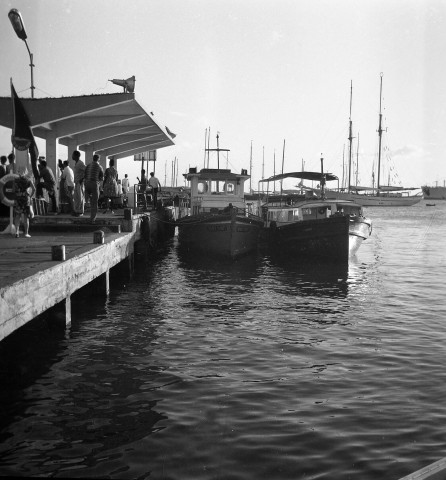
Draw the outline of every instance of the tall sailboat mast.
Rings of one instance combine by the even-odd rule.
[[[352,79],[351,81],[350,103],[349,129],[349,138],[348,136],[349,144],[349,164],[348,185],[348,191],[350,194],[351,186],[351,180],[352,158],[352,142],[353,138],[352,133],[352,121],[351,117],[352,107]]]
[[[217,168],[220,169],[220,162],[219,155],[220,151],[219,144],[219,132],[217,132],[216,140],[217,142]]]
[[[274,177],[276,175],[276,171],[275,166],[276,168],[275,159],[275,148],[274,151],[274,155],[273,159],[274,157],[273,164],[273,173]],[[273,193],[275,193],[275,180],[273,183]]]
[[[359,163],[359,131],[358,133],[357,140],[357,144],[356,161],[356,188],[358,185],[358,181]]]
[[[381,73],[380,76],[380,98],[379,119],[379,126],[378,130],[379,138],[378,159],[377,190],[377,194],[379,197],[380,179],[381,159],[381,155],[382,133],[383,132],[382,125],[382,81],[383,73]]]
[[[284,166],[285,148],[285,140],[284,138],[283,145],[282,162],[282,175],[284,172]],[[281,181],[281,196],[283,192],[283,178]]]
[[[250,193],[252,193],[252,141],[251,139],[250,156]]]

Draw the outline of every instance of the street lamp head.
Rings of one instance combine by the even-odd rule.
[[[16,9],[11,9],[8,14],[8,16],[14,29],[14,30],[19,38],[25,41],[27,39],[27,35],[25,29],[25,28],[20,12]]]

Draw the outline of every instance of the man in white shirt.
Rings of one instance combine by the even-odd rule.
[[[69,165],[68,159],[63,162],[64,167],[61,175],[61,179],[64,179],[65,182],[66,194],[69,201],[70,209],[70,213],[74,213],[74,173],[72,169]]]
[[[129,191],[129,185],[130,187],[128,176],[126,173],[124,179],[122,179],[122,192],[126,197]]]
[[[148,184],[151,188],[152,197],[153,203],[153,209],[156,209],[157,205],[157,197],[158,191],[161,191],[161,185],[158,179],[154,176],[154,172],[151,172]]]

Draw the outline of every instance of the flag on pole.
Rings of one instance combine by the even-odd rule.
[[[21,151],[28,150],[30,154],[33,173],[37,181],[39,174],[37,167],[37,161],[39,154],[38,148],[30,125],[30,121],[27,113],[21,101],[16,92],[11,79],[11,95],[13,107],[13,128],[11,138],[12,144],[16,149]]]

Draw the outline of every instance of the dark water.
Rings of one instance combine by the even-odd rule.
[[[446,455],[446,298],[446,201],[429,208],[423,203],[409,208],[368,208],[366,212],[374,221],[374,232],[345,271],[336,266],[300,265],[259,255],[230,264],[183,258],[174,241],[150,260],[138,257],[138,269],[132,282],[114,281],[109,299],[75,298],[72,324],[66,331],[46,321],[35,322],[0,344],[0,475],[84,478],[163,479],[397,479]]]

